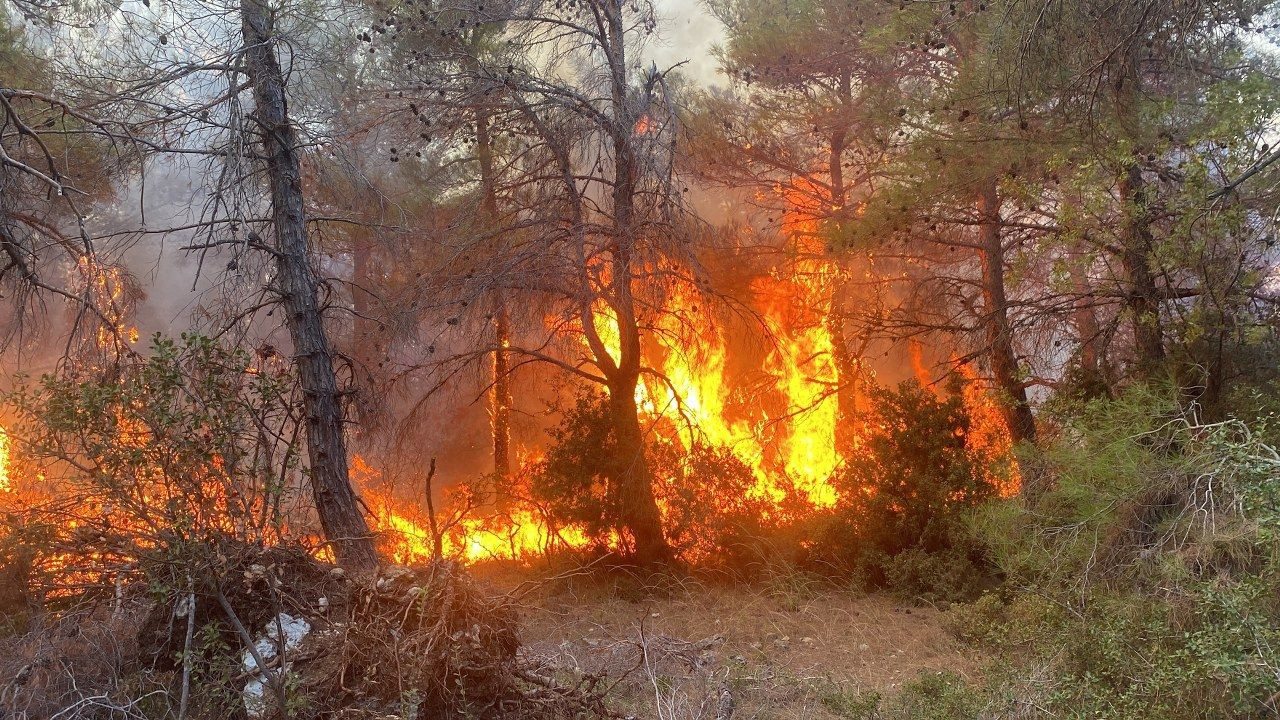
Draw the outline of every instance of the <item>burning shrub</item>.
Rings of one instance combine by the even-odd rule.
[[[755,482],[753,471],[728,449],[696,444],[689,450],[652,432],[645,451],[654,476],[654,492],[663,514],[664,531],[670,544],[686,558],[746,552],[759,533],[765,508],[763,502],[749,493]],[[609,545],[612,538],[623,537],[623,523],[615,479],[623,470],[616,448],[605,396],[583,394],[552,431],[552,443],[531,482],[530,493],[555,523],[580,527],[601,546]]]
[[[976,467],[966,444],[970,424],[962,398],[957,393],[941,398],[910,380],[895,389],[875,388],[870,393],[874,416],[868,419],[862,450],[849,459],[833,479],[841,495],[831,522],[816,549],[817,556],[858,572],[873,586],[901,583],[900,590],[913,595],[954,594],[973,586],[975,554],[969,550],[961,520],[972,508],[996,495],[996,489]]]
[[[700,561],[704,565],[718,563],[735,568],[740,568],[760,555],[760,544],[769,530],[765,520],[766,502],[751,493],[755,483],[754,472],[729,449],[696,445],[686,454],[678,446],[666,444],[667,457],[653,465],[661,478],[657,492],[664,513],[665,529],[671,544],[687,558]]]
[[[621,473],[605,396],[597,394],[583,394],[565,413],[559,425],[550,431],[552,442],[530,482],[530,491],[533,498],[543,504],[553,522],[564,525],[580,525],[588,537],[598,539],[603,545],[611,532],[622,525],[617,484],[612,480]]]
[[[52,598],[116,593],[121,584],[140,579],[160,593],[181,591],[217,557],[217,547],[230,541],[256,547],[282,540],[298,469],[291,405],[292,381],[279,362],[224,348],[206,338],[185,335],[179,343],[156,336],[148,358],[129,356],[110,368],[79,368],[25,383],[4,398],[17,414],[11,432],[13,451],[10,526],[24,528],[16,540],[30,562],[32,576]]]

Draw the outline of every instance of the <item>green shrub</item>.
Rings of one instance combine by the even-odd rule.
[[[751,497],[750,488],[756,483],[752,470],[727,448],[696,444],[687,451],[680,444],[652,433],[645,450],[653,476],[654,493],[662,511],[664,530],[668,541],[684,558],[739,566],[758,553],[757,545],[765,534],[763,501]],[[530,482],[530,493],[555,524],[578,526],[603,546],[623,526],[614,478],[620,475],[605,395],[586,394],[579,397],[551,433],[552,442]]]
[[[216,547],[227,542],[257,547],[282,541],[287,528],[302,530],[311,516],[299,501],[303,486],[294,426],[294,383],[286,365],[223,346],[208,338],[187,334],[177,341],[156,335],[148,356],[129,356],[108,369],[80,367],[42,376],[36,383],[22,377],[3,399],[12,412],[13,466],[21,469],[23,502],[5,519],[10,541],[0,542],[0,556],[23,558],[30,583],[59,585],[69,576],[85,591],[115,592],[114,578],[138,580],[161,596],[188,585],[187,573],[197,576],[220,557]]]
[[[976,468],[966,446],[970,422],[960,395],[940,398],[911,380],[894,389],[876,388],[871,391],[869,406],[875,409],[859,452],[849,459],[833,479],[841,496],[830,524],[820,539],[814,554],[852,571],[871,585],[893,587],[908,595],[931,599],[971,596],[982,576],[980,554],[969,540],[965,522],[971,510],[995,495],[995,489]]]
[[[901,691],[886,704],[881,717],[885,720],[976,720],[986,704],[981,693],[970,686],[963,678],[949,671],[936,672],[923,672],[914,680],[903,685]]]
[[[821,699],[823,704],[828,710],[842,718],[849,720],[877,720],[880,716],[880,709],[883,699],[880,693],[873,691],[843,691],[826,694]]]
[[[1172,390],[1136,386],[1114,401],[1094,401],[1058,409],[1059,433],[1024,463],[1024,470],[1040,473],[1042,492],[1033,498],[994,504],[983,509],[976,524],[994,562],[1008,578],[1005,587],[969,605],[952,609],[948,618],[961,636],[990,646],[1015,672],[1002,673],[1003,693],[1049,717],[1197,719],[1273,717],[1280,688],[1280,514],[1280,455],[1262,440],[1265,430],[1236,421],[1200,425],[1192,412],[1179,411]]]

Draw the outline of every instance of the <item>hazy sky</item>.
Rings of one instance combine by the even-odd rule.
[[[717,82],[718,73],[715,60],[710,53],[711,47],[722,40],[723,29],[719,22],[708,13],[700,0],[655,0],[661,17],[660,37],[650,48],[649,53],[661,68],[683,61],[688,61],[683,69],[685,74],[707,84]]]

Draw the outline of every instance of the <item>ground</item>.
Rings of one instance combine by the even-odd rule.
[[[965,647],[946,630],[940,610],[903,603],[885,595],[863,593],[796,578],[748,584],[688,579],[668,583],[658,592],[642,592],[630,579],[596,575],[552,582],[531,592],[524,599],[522,637],[526,652],[553,667],[622,678],[614,689],[614,698],[624,711],[643,718],[716,718],[731,699],[736,719],[816,720],[855,716],[860,694],[870,690],[886,695],[923,672],[950,671],[970,677],[982,662],[971,647]],[[511,586],[509,577],[494,582]]]

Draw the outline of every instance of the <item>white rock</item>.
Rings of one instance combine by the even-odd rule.
[[[267,622],[265,630],[255,643],[255,649],[265,663],[271,664],[276,657],[278,646],[282,644],[287,659],[283,667],[276,666],[271,672],[278,673],[288,673],[287,655],[300,645],[302,641],[311,631],[311,625],[304,619],[281,612],[277,617]],[[246,648],[242,655],[242,667],[253,675],[243,688],[242,697],[247,715],[254,719],[266,717],[271,709],[270,703],[273,699],[266,676],[258,671],[258,664],[253,652]]]

